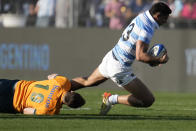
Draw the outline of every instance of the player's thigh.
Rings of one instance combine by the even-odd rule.
[[[13,107],[13,101],[14,91],[14,87],[15,83],[19,80],[14,80],[0,79],[0,112],[13,113],[15,113],[15,111]]]
[[[104,77],[101,73],[100,74],[99,68],[96,68],[93,72],[88,78],[88,83],[91,84],[98,84],[103,82],[109,78]]]
[[[143,100],[154,100],[154,97],[152,93],[147,87],[140,79],[136,78],[135,79],[128,83],[127,85],[123,86],[123,87],[135,97],[138,99]]]

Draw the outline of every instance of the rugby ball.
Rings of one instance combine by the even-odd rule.
[[[155,57],[161,57],[167,52],[166,49],[163,44],[156,44],[154,45],[149,49],[148,54]]]

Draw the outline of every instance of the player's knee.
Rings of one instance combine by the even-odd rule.
[[[152,98],[148,98],[148,99],[143,101],[143,107],[149,107],[154,103],[155,99],[154,97],[150,97]]]
[[[155,99],[153,96],[149,98],[144,100],[140,100],[132,96],[131,95],[128,99],[129,106],[130,105],[136,107],[142,107],[140,108],[145,107],[143,108],[149,107],[154,103]]]
[[[144,105],[142,101],[138,99],[131,95],[131,96],[128,97],[128,102],[130,106],[139,107],[143,107],[143,105]]]

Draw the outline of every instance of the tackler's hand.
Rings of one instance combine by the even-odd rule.
[[[58,74],[54,74],[56,73],[48,75],[48,79],[51,80],[49,79],[54,79],[57,75],[58,77]]]

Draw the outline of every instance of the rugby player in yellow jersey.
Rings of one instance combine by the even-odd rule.
[[[72,108],[76,108],[80,107],[85,104],[85,101],[80,94],[76,93],[77,92],[70,91],[71,85],[70,81],[65,77],[61,76],[59,76],[56,74],[52,74],[48,76],[48,80],[38,81],[15,80],[0,79],[0,112],[7,113],[20,113],[27,114],[46,115],[50,115],[59,114],[62,104],[66,104],[68,106]]]

